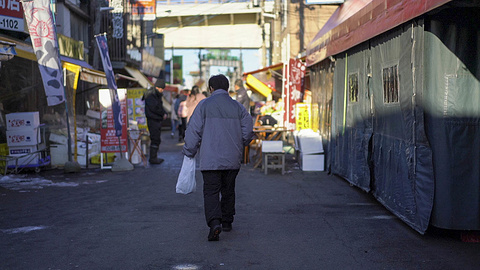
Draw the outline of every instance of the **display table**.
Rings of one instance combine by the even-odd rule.
[[[251,144],[250,143],[251,148],[255,148],[256,151],[254,155],[254,168],[259,167],[262,163],[263,159],[262,154],[262,141],[273,141],[284,140],[285,136],[286,129],[282,127],[277,128],[270,126],[255,126],[253,130],[255,135],[256,135],[257,139],[253,140]]]

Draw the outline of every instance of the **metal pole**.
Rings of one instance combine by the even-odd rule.
[[[68,104],[67,100],[64,101],[65,105],[66,122],[67,126],[67,143],[68,161],[71,162],[72,162],[72,157],[71,140],[70,127],[69,123],[68,108]],[[66,95],[66,70],[67,69],[63,68],[64,78],[64,87],[65,97]]]
[[[266,51],[266,42],[265,23],[264,15],[265,9],[265,0],[261,0],[260,4],[261,4],[260,24],[260,25],[262,33],[262,43],[261,47],[262,53],[262,67],[266,67],[267,62],[266,56],[267,58]]]
[[[86,167],[88,170],[89,158],[89,138],[87,133],[86,138]]]

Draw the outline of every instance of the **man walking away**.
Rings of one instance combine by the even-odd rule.
[[[161,143],[161,133],[162,121],[165,120],[167,115],[163,107],[163,91],[165,87],[165,81],[161,79],[158,79],[153,87],[151,88],[144,94],[143,98],[145,101],[145,112],[147,119],[147,124],[150,135],[150,147],[149,160],[150,164],[160,164],[165,160],[157,158],[157,154]]]
[[[190,120],[186,133],[183,154],[192,158],[199,152],[199,168],[202,172],[204,183],[203,189],[205,217],[207,224],[210,228],[207,241],[218,241],[221,231],[230,231],[234,220],[235,210],[235,180],[241,166],[242,157],[244,146],[249,144],[253,136],[253,126],[250,114],[240,103],[232,99],[228,94],[229,80],[222,74],[212,76],[208,83],[211,96],[199,102]]]

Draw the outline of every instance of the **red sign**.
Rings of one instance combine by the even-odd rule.
[[[0,0],[0,15],[24,19],[23,18],[23,9],[20,0]]]
[[[24,31],[23,8],[20,0],[0,0],[0,29],[4,29],[14,31]]]
[[[127,112],[126,89],[118,89],[118,96],[120,104],[121,110],[122,120],[122,135],[119,137],[116,136],[116,132],[114,122],[114,116],[112,107],[112,103],[109,89],[99,89],[99,96],[101,108],[101,126],[100,130],[101,138],[101,152],[103,153],[120,152],[120,144],[121,146],[121,151],[126,153],[127,149],[128,138],[127,135]]]
[[[286,79],[284,87],[285,99],[285,112],[284,116],[285,126],[288,130],[295,130],[295,125],[296,121],[295,116],[295,107],[296,103],[301,102],[303,97],[304,87],[304,82],[306,71],[306,65],[301,60],[297,59],[290,59],[289,64],[284,66],[284,74],[286,74]]]

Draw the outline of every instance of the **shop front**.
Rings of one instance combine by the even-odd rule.
[[[478,128],[480,113],[478,108],[480,80],[478,73],[478,56],[478,21],[470,18],[478,18],[480,7],[477,2],[440,0],[426,1],[356,1],[352,0],[341,5],[307,48],[307,64],[312,72],[311,80],[314,100],[319,103],[322,133],[327,135],[327,166],[331,172],[341,176],[353,185],[372,193],[377,200],[412,228],[423,234],[430,225],[440,228],[458,230],[476,230],[480,228],[479,205],[470,203],[479,200],[478,154],[475,146],[479,144]]]

